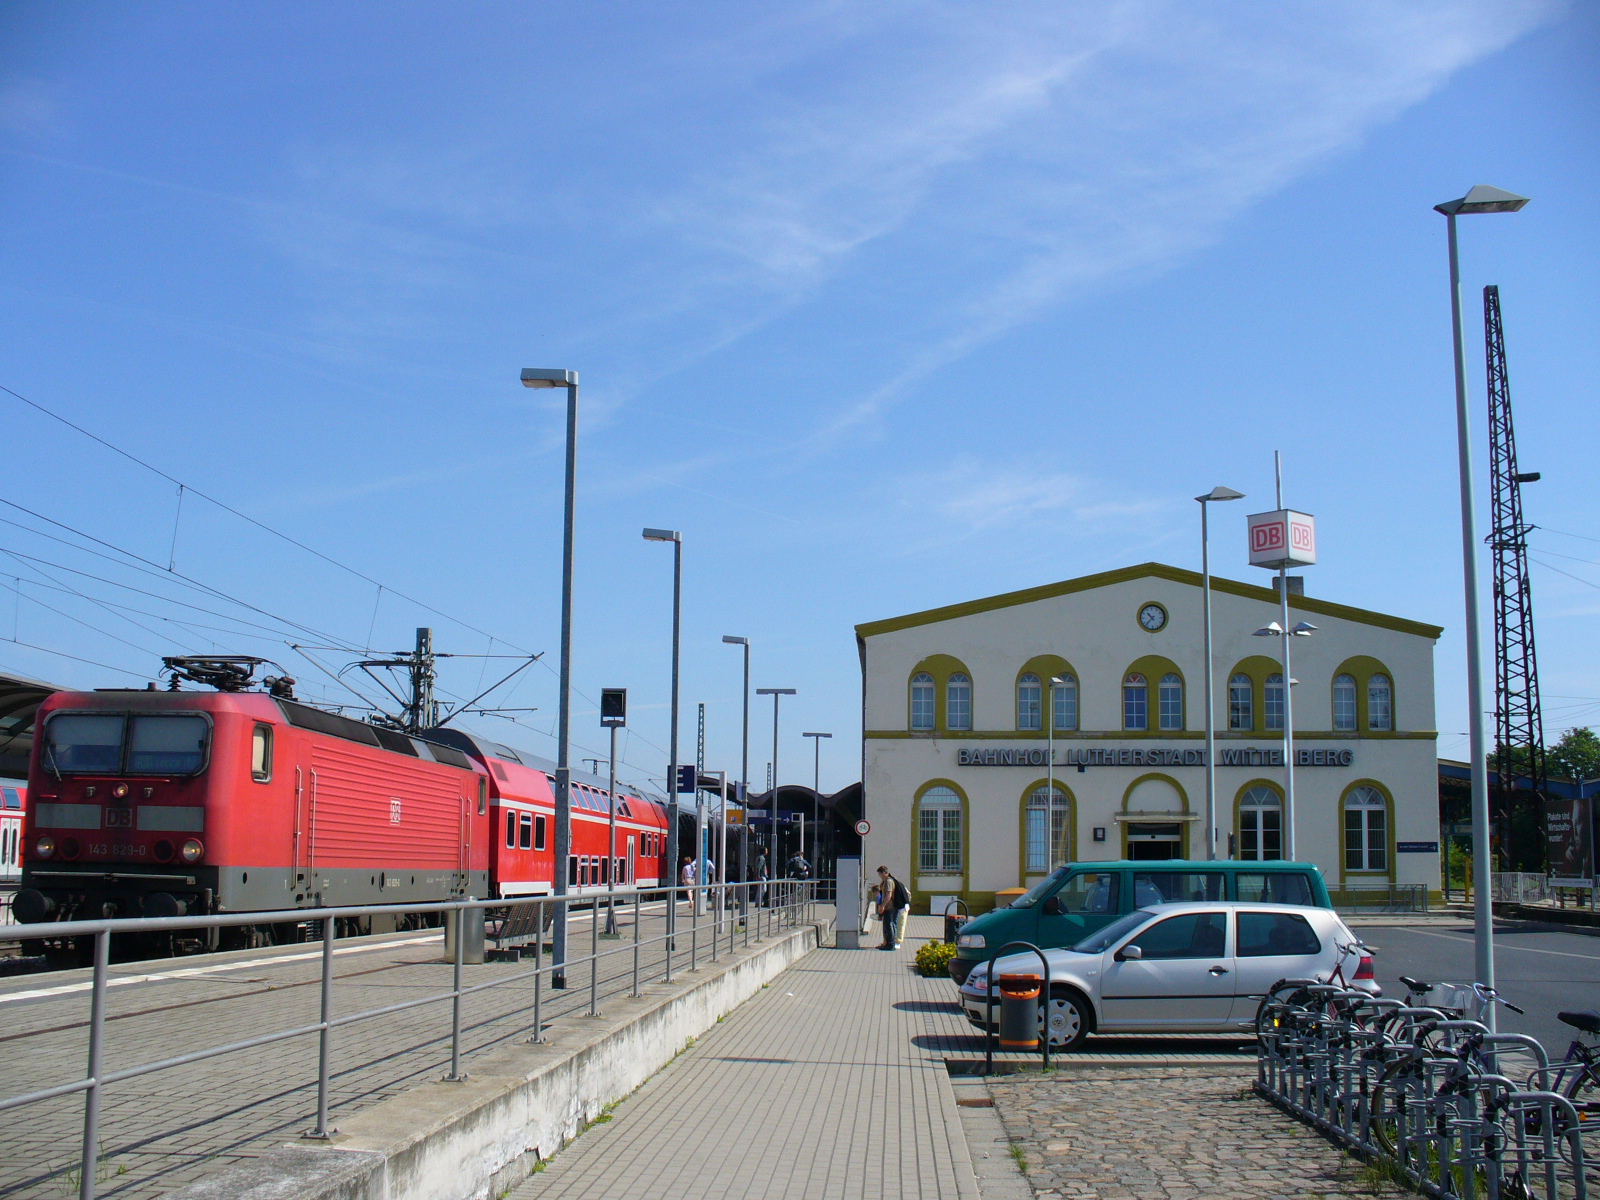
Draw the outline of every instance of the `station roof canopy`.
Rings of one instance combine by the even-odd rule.
[[[0,777],[26,779],[31,752],[35,714],[42,701],[56,691],[68,690],[61,686],[0,670]]]

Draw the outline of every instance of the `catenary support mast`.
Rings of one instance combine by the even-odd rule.
[[[1515,846],[1512,826],[1518,810],[1518,795],[1537,813],[1546,782],[1545,759],[1527,549],[1528,524],[1524,521],[1520,485],[1539,479],[1538,473],[1519,473],[1498,286],[1492,284],[1484,289],[1491,488],[1491,532],[1486,539],[1493,553],[1496,674],[1495,809],[1501,823],[1501,848],[1511,870],[1543,868],[1543,844]],[[1518,791],[1518,778],[1527,778],[1529,791]]]

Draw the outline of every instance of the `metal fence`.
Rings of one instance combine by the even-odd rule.
[[[1550,900],[1552,896],[1549,877],[1543,873],[1531,872],[1491,872],[1492,898],[1496,902],[1537,903]]]
[[[1596,1132],[1600,1130],[1600,1103],[1572,1086],[1571,1064],[1551,1064],[1542,1046],[1530,1036],[1492,1033],[1486,1025],[1433,1008],[1417,1008],[1314,982],[1268,996],[1258,1017],[1259,1046],[1257,1092],[1428,1195],[1446,1200],[1521,1198],[1584,1200],[1597,1184]],[[1528,1072],[1519,1082],[1508,1072]]]
[[[211,916],[66,922],[26,926],[27,939],[94,939],[86,1072],[82,1078],[0,1100],[0,1112],[82,1092],[85,1104],[77,1191],[81,1200],[93,1200],[100,1152],[100,1108],[107,1085],[295,1038],[317,1038],[318,1071],[315,1125],[302,1136],[323,1141],[330,1136],[329,1103],[330,1059],[335,1030],[422,1006],[449,1004],[451,1053],[448,1080],[462,1080],[462,1001],[467,997],[511,984],[532,982],[532,1041],[543,1041],[545,990],[555,987],[569,994],[587,973],[588,1015],[597,1015],[602,962],[631,957],[630,995],[639,996],[645,948],[660,948],[661,980],[670,984],[673,975],[777,934],[815,916],[817,884],[810,881],[778,880],[646,890],[621,887],[608,894],[296,910]],[[321,929],[320,1019],[312,1022],[114,1071],[105,1070],[106,1001],[112,937],[133,934],[167,934],[232,926],[308,923]],[[454,970],[451,989],[372,1009],[335,1016],[334,950],[341,923],[376,915],[397,916],[441,914]],[[531,951],[532,967],[469,986],[463,980],[477,929],[485,930],[487,946],[520,962]],[[570,917],[566,960],[556,962],[545,941],[557,910],[564,907]],[[575,909],[588,912],[588,952],[575,954],[572,917]],[[601,934],[602,921],[610,927],[618,913],[632,918],[631,940]],[[643,935],[651,921],[659,932]]]
[[[1429,912],[1428,888],[1425,884],[1390,884],[1385,886],[1346,889],[1333,892],[1336,910],[1349,913],[1372,912]]]

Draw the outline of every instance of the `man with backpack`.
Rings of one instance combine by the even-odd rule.
[[[880,865],[878,869],[879,881],[879,914],[883,925],[884,939],[879,948],[883,950],[896,950],[900,948],[903,935],[903,924],[910,902],[910,894],[904,883],[892,876],[886,865]]]

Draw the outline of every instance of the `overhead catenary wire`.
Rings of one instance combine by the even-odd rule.
[[[390,586],[358,569],[338,560],[195,487],[7,386],[0,383],[0,389],[28,406],[88,438],[107,449],[265,532],[335,567],[378,587],[382,588],[428,612],[485,637],[491,636],[488,632]],[[503,638],[499,640],[515,649],[524,649]]]

